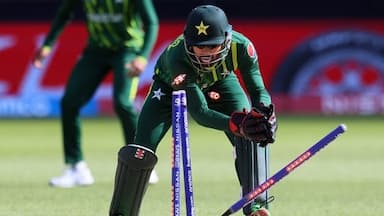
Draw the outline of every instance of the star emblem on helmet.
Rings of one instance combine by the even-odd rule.
[[[202,20],[198,26],[195,26],[195,27],[198,31],[197,33],[198,35],[203,34],[208,35],[206,31],[209,27],[209,25],[204,25],[203,21]]]

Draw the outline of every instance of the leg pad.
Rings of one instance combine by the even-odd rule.
[[[116,170],[114,190],[110,208],[110,216],[138,216],[142,200],[148,185],[149,178],[152,170],[157,162],[157,157],[152,150],[146,148],[138,145],[128,145],[121,148],[118,154],[118,162]]]
[[[260,147],[255,143],[240,137],[235,137],[235,147],[236,153],[235,164],[240,184],[241,184],[242,194],[244,195],[254,190],[259,184],[263,183],[267,179],[268,175],[268,160],[269,160],[267,147]],[[244,207],[243,211],[245,215],[249,215],[252,211],[252,206],[256,204],[261,204],[265,205],[268,198],[268,192],[266,191],[260,195],[251,203]]]

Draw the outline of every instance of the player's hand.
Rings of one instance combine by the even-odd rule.
[[[261,103],[252,108],[252,109],[243,120],[241,128],[242,128],[242,132],[246,138],[258,142],[261,147],[264,147],[270,143],[272,143],[275,141],[277,126],[276,116],[274,110],[274,105],[265,106],[265,105]]]
[[[139,75],[144,71],[147,64],[147,60],[143,57],[139,56],[130,62],[125,65],[126,70],[128,71],[127,75],[131,77],[141,76]]]
[[[39,49],[36,53],[33,59],[32,64],[37,68],[41,69],[43,66],[43,62],[45,58],[49,55],[51,50],[49,50],[51,49],[47,47],[43,47]]]
[[[229,126],[230,129],[232,133],[238,136],[244,137],[244,135],[242,129],[242,123],[244,119],[247,115],[247,112],[244,108],[242,112],[233,112],[230,117]]]

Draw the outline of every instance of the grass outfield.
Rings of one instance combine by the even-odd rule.
[[[273,187],[269,192],[277,198],[271,205],[271,210],[274,216],[346,216],[353,215],[382,216],[384,212],[384,160],[383,117],[307,117],[279,116],[278,140],[271,148],[271,174],[273,174],[322,137],[340,123],[347,123],[348,131],[299,168]],[[96,184],[91,187],[68,189],[50,188],[46,182],[53,176],[60,174],[62,167],[62,155],[60,125],[57,119],[41,120],[4,120],[0,121],[0,215],[17,216],[107,216],[111,198],[116,160],[116,153],[122,144],[121,130],[116,119],[87,119],[83,121],[83,136],[85,156],[96,178]],[[196,214],[200,216],[217,216],[239,199],[239,190],[233,165],[232,150],[228,142],[220,132],[191,124],[190,135]],[[170,138],[169,133],[158,148],[159,162],[156,169],[160,177],[160,182],[154,186],[150,186],[144,201],[141,216],[162,216],[170,214]]]

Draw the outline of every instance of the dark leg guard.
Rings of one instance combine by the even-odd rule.
[[[110,208],[110,216],[138,216],[142,200],[148,185],[148,181],[152,170],[157,162],[157,158],[153,151],[144,147],[137,145],[128,145],[121,148],[118,154],[118,162],[116,172],[114,190]]]
[[[269,170],[268,171],[269,163],[268,147],[263,148],[258,146],[257,144],[239,137],[235,137],[234,139],[236,154],[235,163],[236,169],[238,176],[242,189],[242,194],[244,195],[254,190],[259,184],[263,183],[267,179]],[[248,216],[251,212],[251,207],[256,204],[263,205],[267,208],[268,192],[266,191],[259,196],[252,202],[243,208],[243,213]]]

